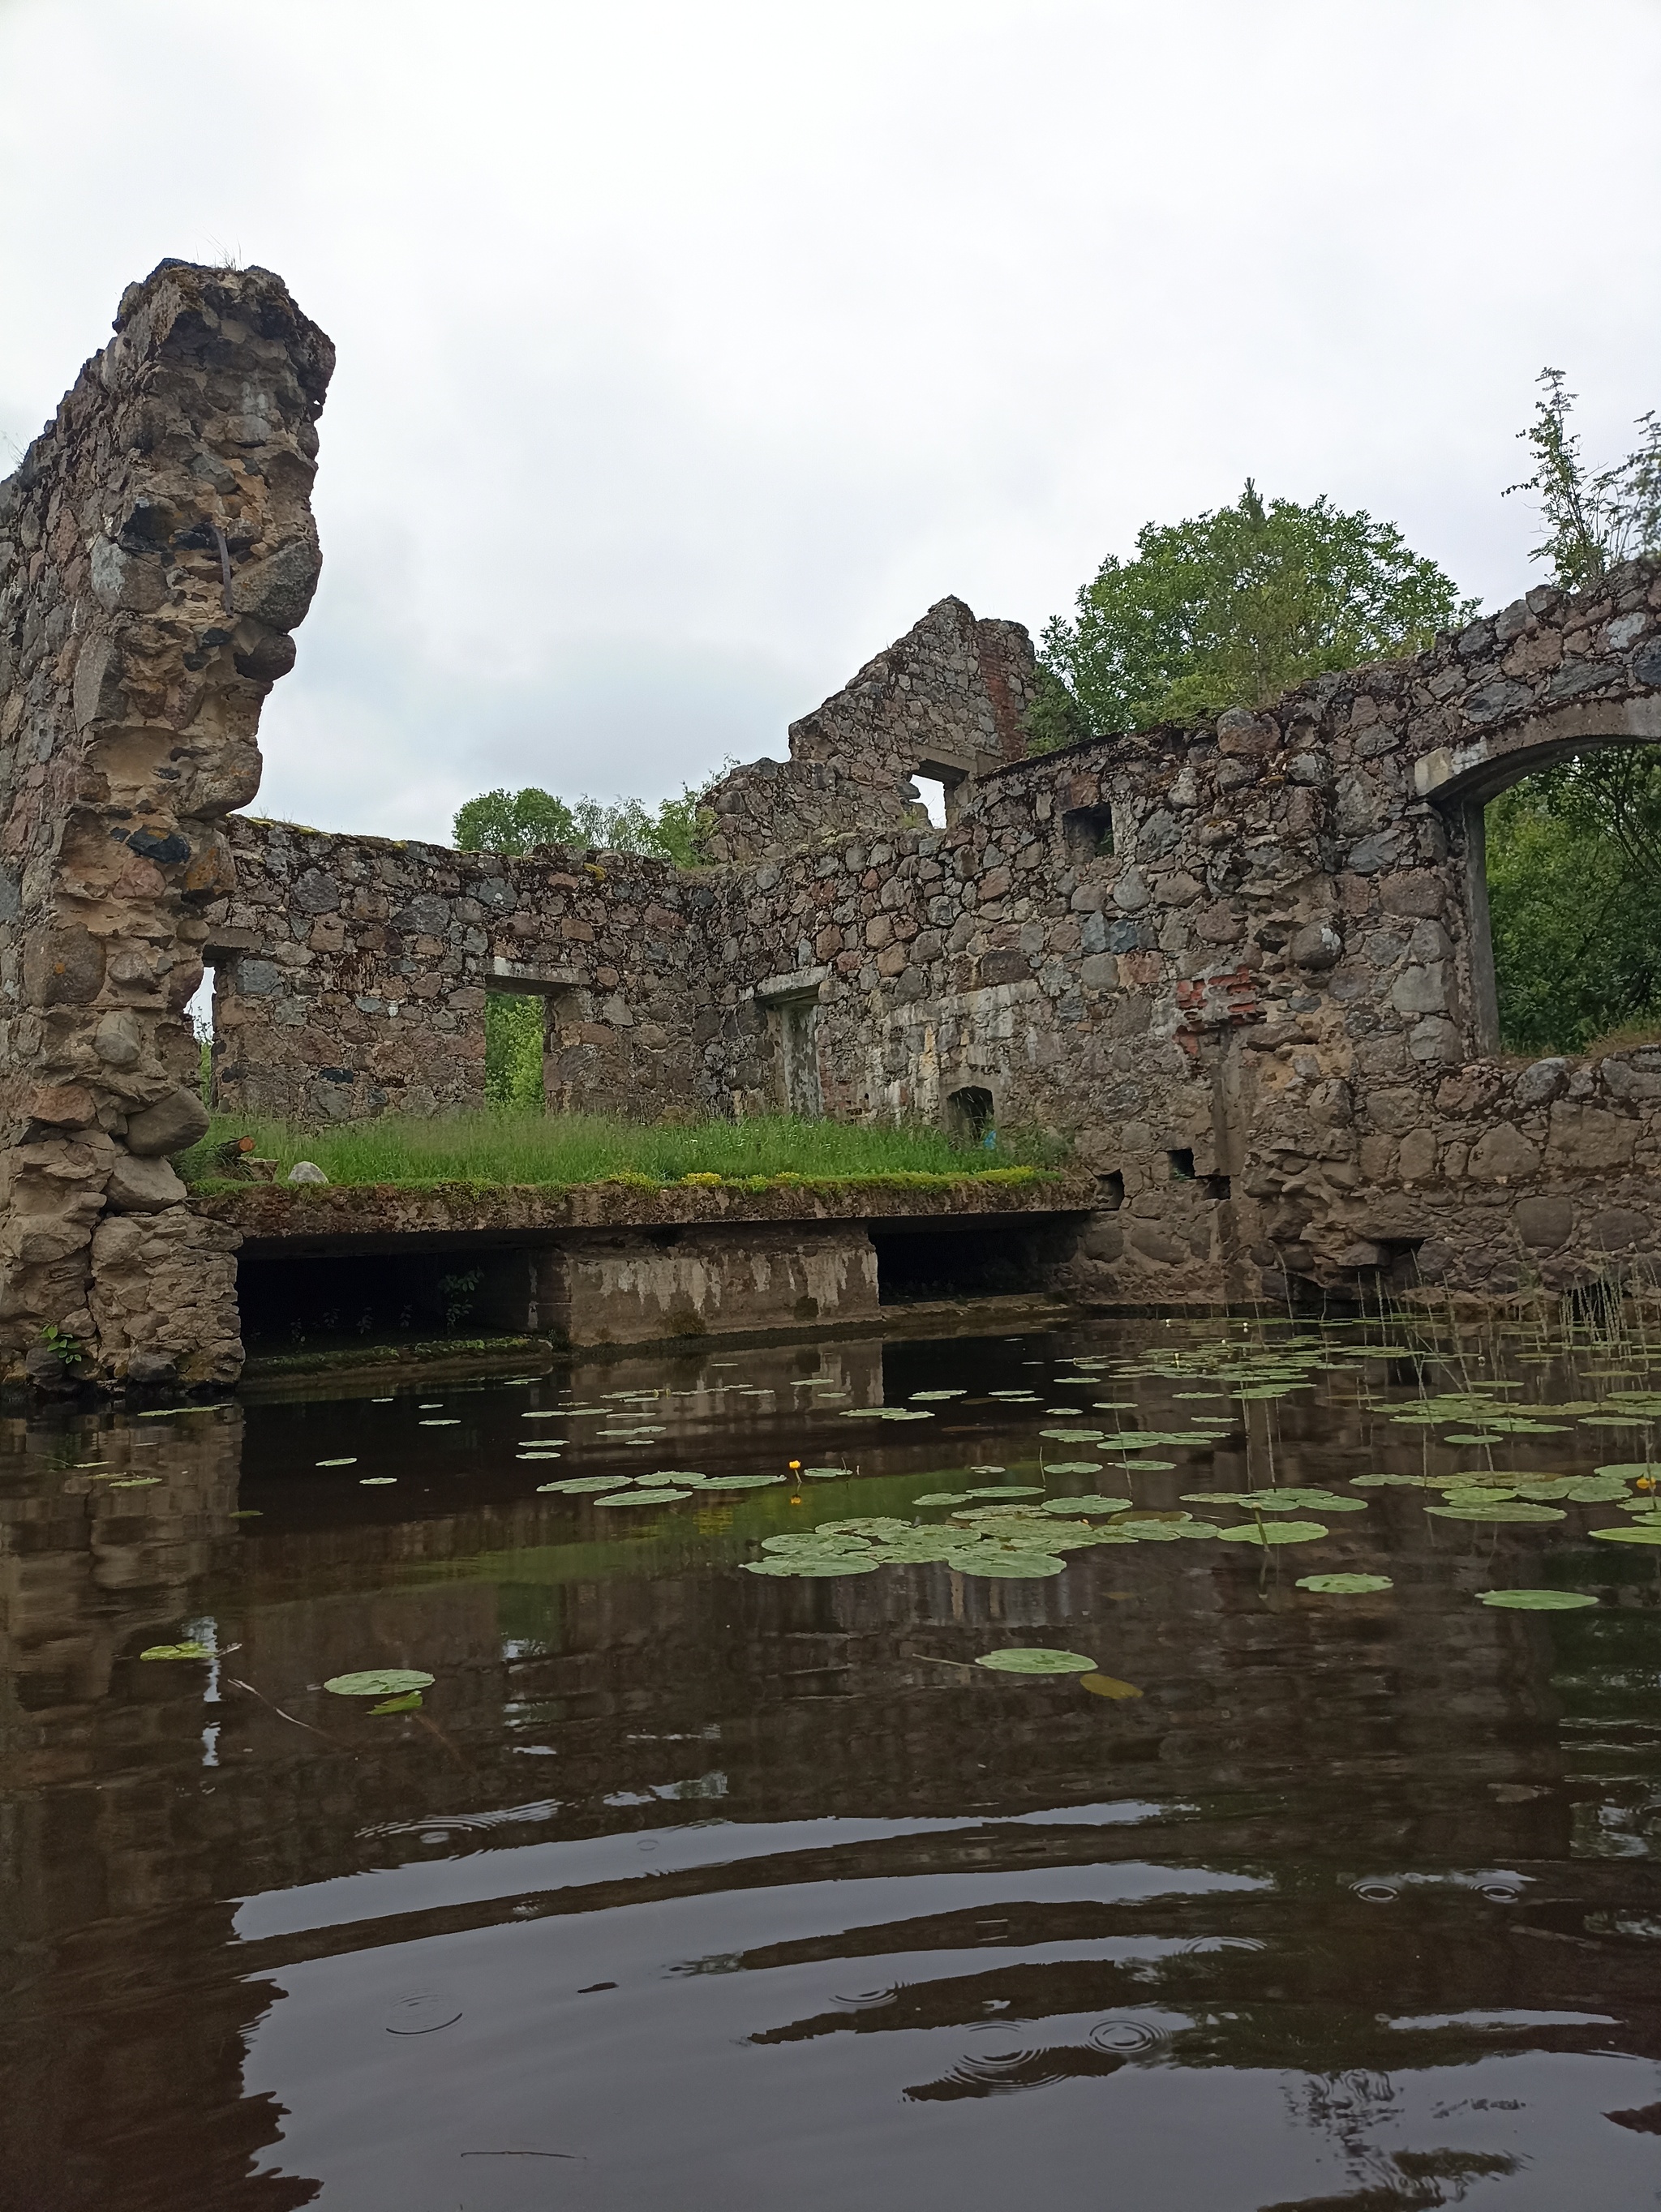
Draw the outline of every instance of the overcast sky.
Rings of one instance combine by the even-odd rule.
[[[316,495],[326,564],[295,670],[265,708],[263,809],[324,826],[443,838],[458,801],[497,782],[657,798],[736,757],[785,754],[784,729],[943,594],[1038,628],[1136,528],[1234,499],[1249,472],[1268,494],[1367,507],[1493,605],[1527,587],[1533,520],[1522,498],[1502,501],[1543,362],[1568,370],[1593,459],[1627,450],[1631,418],[1661,400],[1661,0],[0,0],[0,447],[14,460],[106,331],[121,288],[166,255],[270,265],[339,346]]]

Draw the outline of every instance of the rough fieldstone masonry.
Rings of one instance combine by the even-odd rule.
[[[42,1329],[59,1331],[105,1372],[229,1380],[240,1370],[231,1236],[193,1213],[168,1160],[206,1126],[195,1082],[197,1045],[184,1011],[201,977],[206,912],[234,881],[225,818],[258,790],[257,717],[271,683],[289,668],[320,565],[308,500],[333,349],[268,271],[210,271],[173,262],[123,295],[112,342],[93,358],[0,495],[0,1352],[6,1371],[56,1362]]]
[[[843,1118],[942,1117],[967,1132],[1027,1121],[1068,1133],[1100,1199],[1063,1276],[1075,1294],[1107,1304],[1283,1299],[1292,1282],[1492,1296],[1593,1279],[1661,1280],[1661,1048],[1522,1067],[1498,1058],[1482,854],[1482,805],[1519,775],[1591,745],[1661,740],[1661,571],[1635,563],[1580,599],[1543,587],[1414,659],[1320,678],[1262,711],[1022,757],[1034,664],[1025,632],[946,599],[790,733],[790,760],[738,769],[710,793],[709,866],[689,872],[636,857],[550,848],[515,861],[250,819],[259,703],[288,663],[319,566],[307,500],[332,349],[271,275],[164,266],[124,299],[116,341],[93,362],[0,498],[0,1011],[5,1056],[0,1350],[15,1373],[52,1328],[81,1340],[96,1373],[228,1378],[238,1368],[230,1223],[188,1203],[166,1159],[200,1130],[184,1008],[204,959],[216,969],[215,1092],[221,1109],[318,1121],[479,1104],[488,994],[528,991],[545,1002],[549,1104],[657,1115],[793,1109]],[[947,826],[928,827],[909,784],[918,775],[947,786]]]

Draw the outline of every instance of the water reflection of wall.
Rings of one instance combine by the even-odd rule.
[[[270,2100],[240,2099],[241,2043],[270,1995],[220,1970],[230,1922],[223,1846],[238,1825],[234,1795],[205,1762],[202,1669],[136,1663],[149,1643],[176,1638],[205,1583],[230,1568],[243,1423],[239,1410],[221,1407],[173,1425],[104,1417],[7,1421],[0,1430],[0,1814],[5,1908],[0,1928],[0,1972],[6,1990],[0,2053],[8,2087],[0,2120],[3,2202],[35,2212],[86,2207],[173,2212],[185,2176],[191,2200],[251,2212],[280,2212],[309,2200],[308,2186],[244,2181],[256,2154],[277,2132]]]

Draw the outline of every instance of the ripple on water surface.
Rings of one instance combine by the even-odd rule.
[[[1399,1319],[1382,1328],[1083,1324],[1032,1340],[849,1342],[520,1376],[134,1416],[63,1412],[0,1433],[12,1695],[4,1775],[18,1898],[3,1953],[9,2186],[31,2212],[211,2204],[216,2212],[490,2212],[672,2203],[691,2212],[982,2212],[1017,2202],[1153,2212],[1354,2212],[1492,2201],[1511,2212],[1652,2207],[1661,2108],[1661,1573],[1646,1542],[1660,1407],[1603,1355],[1463,1341],[1455,1360]]]

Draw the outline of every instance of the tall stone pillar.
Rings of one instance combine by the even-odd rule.
[[[170,260],[123,295],[113,341],[93,357],[0,494],[0,1378],[228,1382],[242,1364],[234,1297],[234,1237],[191,1212],[169,1159],[204,1133],[197,1043],[184,1010],[201,980],[205,909],[230,889],[231,857],[222,819],[254,798],[260,777],[258,718],[269,687],[294,664],[293,631],[308,609],[321,562],[308,501],[333,348],[271,271],[217,270]]]

